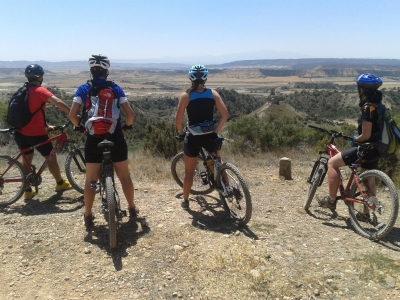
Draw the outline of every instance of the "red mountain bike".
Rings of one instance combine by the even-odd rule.
[[[360,159],[350,166],[351,173],[345,189],[341,177],[339,189],[340,195],[336,200],[343,200],[347,205],[352,225],[356,231],[362,236],[372,240],[378,240],[387,236],[395,224],[398,214],[399,203],[398,202],[398,194],[395,186],[391,179],[384,172],[377,170],[367,170],[360,173],[358,171],[362,158],[364,152],[374,146],[369,143],[354,143],[358,148]],[[329,158],[340,152],[334,144],[335,138],[339,137],[352,141],[352,137],[346,136],[342,133],[309,125],[309,127],[329,135],[325,149],[320,151],[311,173],[307,181],[310,185],[309,190],[303,205],[304,210],[308,210],[318,187],[321,186],[327,171],[327,165]],[[366,219],[360,220],[360,215],[368,215]],[[366,210],[369,213],[365,214]]]
[[[46,141],[25,149],[20,150],[16,156],[12,157],[5,155],[0,155],[0,207],[5,207],[15,202],[21,198],[26,188],[30,186],[35,188],[36,193],[38,193],[38,186],[42,183],[42,179],[41,175],[46,168],[49,161],[61,148],[65,143],[69,152],[65,165],[66,175],[71,184],[78,192],[83,193],[85,170],[85,161],[83,152],[74,141],[70,140],[64,130],[69,124],[57,126],[53,129],[61,132],[61,134],[51,137]],[[30,150],[55,141],[54,148],[37,171],[35,165],[30,165],[27,171],[19,160],[21,157],[26,163],[26,153]],[[6,134],[7,133],[11,134],[17,129],[13,128],[0,129],[0,133]]]

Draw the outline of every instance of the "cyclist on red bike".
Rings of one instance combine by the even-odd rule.
[[[376,107],[369,103],[378,104],[382,102],[382,94],[378,89],[382,84],[382,80],[375,75],[366,73],[359,76],[356,80],[358,91],[361,114],[358,119],[358,128],[357,126],[358,135],[354,136],[354,141],[360,143],[377,143],[379,139],[378,114]],[[352,164],[359,159],[358,147],[352,147],[341,152],[328,160],[328,171],[329,195],[317,200],[321,206],[326,207],[334,211],[336,208],[336,197],[340,182],[340,167]],[[365,170],[376,169],[378,165],[379,157],[378,151],[375,149],[365,150],[361,164],[361,168]],[[364,213],[359,213],[356,217],[361,221],[368,220],[368,212],[364,210]],[[351,146],[353,146],[353,141],[350,142]]]
[[[109,84],[110,92],[114,98],[110,101],[116,104],[113,108],[117,108],[117,112],[112,112],[118,114],[120,106],[126,114],[126,124],[121,126],[119,117],[114,129],[103,136],[91,131],[94,127],[85,126],[87,137],[85,145],[86,173],[86,177],[84,191],[84,198],[85,208],[84,221],[87,231],[94,226],[92,208],[96,192],[96,189],[91,188],[91,182],[97,182],[100,176],[102,159],[102,149],[97,146],[106,138],[115,144],[111,149],[111,156],[113,163],[114,169],[121,183],[122,189],[128,204],[129,213],[131,218],[136,217],[139,212],[134,203],[134,188],[132,180],[130,176],[128,161],[128,150],[126,141],[122,132],[128,129],[132,129],[132,125],[134,118],[134,113],[121,87],[114,83],[106,80],[109,74],[110,60],[105,56],[100,54],[91,56],[88,62],[93,80],[80,86],[77,90],[73,99],[73,103],[69,114],[71,122],[77,127],[80,127],[80,119],[78,115],[82,106],[87,107],[87,104],[96,97],[89,92],[91,88],[101,87]]]
[[[211,152],[214,152],[213,140],[218,137],[217,133],[222,129],[229,116],[227,109],[220,95],[214,90],[205,87],[205,83],[207,79],[208,71],[204,65],[195,65],[190,68],[188,75],[191,81],[192,85],[186,92],[181,95],[176,114],[176,125],[179,135],[184,136],[182,123],[184,114],[186,109],[188,120],[189,130],[184,139],[184,151],[185,173],[183,185],[183,198],[180,206],[185,210],[189,209],[189,195],[193,182],[193,178],[199,152],[202,146]],[[216,107],[221,117],[218,123],[213,122],[214,107]]]
[[[42,86],[44,71],[40,65],[34,64],[29,64],[25,70],[25,76],[27,77],[29,85],[28,98],[28,103],[30,111],[33,112],[38,111],[32,117],[31,121],[24,127],[16,131],[14,135],[16,143],[21,150],[38,144],[42,142],[47,141],[49,137],[47,131],[53,129],[54,127],[47,124],[45,119],[46,103],[50,103],[54,105],[62,111],[68,114],[69,112],[69,108],[67,104],[55,96],[48,90]],[[60,192],[66,190],[72,189],[72,187],[68,180],[62,178],[56,156],[54,154],[48,162],[48,169],[56,181],[55,191]],[[54,147],[50,142],[40,147],[36,148],[43,157],[47,158]],[[25,191],[24,196],[25,200],[32,199],[37,193],[29,187]],[[33,149],[25,153],[29,165],[31,165],[35,151]],[[23,161],[26,170],[28,169],[26,161]]]

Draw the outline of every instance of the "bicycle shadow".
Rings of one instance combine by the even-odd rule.
[[[108,254],[112,259],[115,270],[118,271],[122,270],[123,265],[122,258],[128,256],[127,248],[128,249],[135,246],[138,240],[147,234],[149,234],[151,230],[147,223],[146,219],[143,217],[137,217],[134,221],[130,220],[121,224],[117,231],[117,247],[111,250],[109,244],[109,230],[107,224],[96,224],[92,231],[86,234],[84,241],[96,246],[108,253]],[[141,229],[139,232],[139,228]]]
[[[80,193],[78,197],[72,197],[68,195],[61,193],[56,193],[44,200],[40,196],[40,192],[34,199],[28,200],[22,200],[26,203],[23,205],[13,206],[13,205],[6,207],[2,208],[0,211],[5,214],[9,214],[18,213],[25,216],[42,215],[48,214],[63,213],[68,213],[76,211],[84,207],[83,197]]]
[[[225,210],[223,204],[220,199],[210,195],[199,195],[197,196],[193,196],[189,198],[189,202],[196,202],[200,206],[200,210],[194,210],[189,208],[187,212],[192,215],[192,225],[198,229],[217,232],[223,234],[230,234],[234,233],[238,231],[244,234],[245,236],[258,241],[258,236],[246,225],[241,226],[233,223],[230,218],[228,213]],[[175,198],[180,198],[181,194],[177,194]]]
[[[356,234],[356,233],[349,217],[338,216],[337,212],[332,213],[326,212],[328,211],[316,209],[315,211],[325,216],[330,216],[330,220],[344,221],[346,225],[342,225],[329,222],[326,218],[320,217],[314,214],[310,210],[306,213],[316,219],[323,220],[322,225],[327,226],[334,228],[338,228],[351,230]],[[400,228],[394,226],[387,237],[386,236],[383,240],[373,241],[378,244],[384,247],[397,252],[400,252]]]

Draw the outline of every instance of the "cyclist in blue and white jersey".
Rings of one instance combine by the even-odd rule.
[[[102,149],[97,146],[104,138],[115,143],[111,150],[111,156],[116,174],[120,181],[126,199],[128,203],[128,207],[131,219],[136,217],[139,211],[135,206],[134,201],[134,188],[128,166],[128,150],[126,141],[123,134],[125,130],[132,129],[132,125],[134,118],[134,113],[121,87],[112,82],[111,88],[117,103],[112,111],[116,108],[118,109],[117,115],[119,116],[119,107],[126,113],[126,124],[122,127],[118,118],[114,131],[103,136],[87,132],[87,137],[85,145],[86,173],[86,178],[84,190],[84,198],[85,208],[84,221],[87,230],[91,229],[94,225],[93,221],[92,208],[96,192],[96,189],[91,188],[91,182],[97,182],[100,176],[102,159]],[[107,82],[107,77],[109,73],[110,61],[106,56],[100,55],[93,55],[89,59],[90,72],[93,79],[91,82],[93,90],[97,86],[104,86]],[[80,127],[80,119],[78,115],[82,106],[86,107],[91,97],[88,93],[91,87],[89,83],[79,86],[74,96],[72,106],[69,115],[71,121],[76,127]]]
[[[189,129],[184,139],[184,151],[185,173],[183,185],[183,198],[181,204],[182,208],[186,210],[189,209],[189,196],[193,181],[193,177],[197,162],[197,157],[202,146],[209,151],[214,153],[214,147],[212,141],[218,137],[217,133],[220,131],[228,119],[229,115],[225,105],[219,94],[214,90],[205,87],[205,83],[209,72],[205,66],[199,64],[191,67],[188,74],[192,85],[186,92],[181,95],[176,114],[175,122],[179,135],[183,136],[184,132],[182,123],[185,111],[186,110],[187,114]],[[200,124],[209,124],[208,129],[202,132],[190,129],[191,126],[196,127]],[[221,116],[217,124],[213,122],[214,107],[216,108]]]

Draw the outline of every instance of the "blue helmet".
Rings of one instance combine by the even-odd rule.
[[[381,79],[378,77],[374,75],[369,73],[364,73],[366,74],[361,74],[356,80],[357,85],[365,89],[370,89],[375,90],[379,88],[382,84],[383,83]]]
[[[44,75],[44,71],[43,69],[40,65],[36,64],[31,64],[27,66],[25,70],[25,77],[30,78],[39,78],[43,76]]]
[[[189,71],[188,75],[191,81],[200,80],[205,81],[207,78],[208,72],[207,68],[204,65],[198,64],[193,66],[189,69]]]

